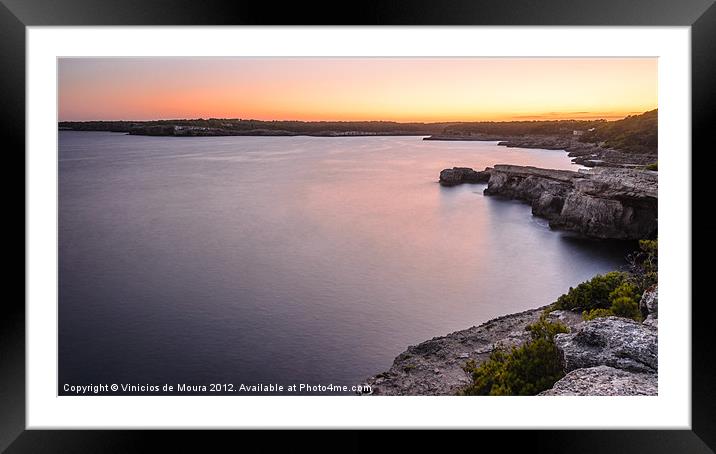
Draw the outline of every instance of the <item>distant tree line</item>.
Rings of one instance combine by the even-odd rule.
[[[574,130],[586,131],[588,129],[598,127],[606,123],[606,120],[564,120],[538,121],[484,122],[459,123],[447,126],[444,131],[445,134],[460,135],[477,134],[511,136],[532,135],[572,135]]]
[[[627,152],[643,154],[656,154],[658,149],[658,110],[657,109],[638,115],[633,115],[617,121],[603,123],[591,131],[585,132],[580,138],[581,142],[599,143],[604,142],[608,147]]]
[[[228,119],[210,118],[143,121],[107,121],[59,122],[59,128],[86,131],[99,131],[128,132],[136,128],[142,128],[162,134],[168,128],[176,126],[191,127],[238,133],[248,131],[273,131],[284,133],[299,134],[345,133],[437,135],[477,135],[481,134],[506,138],[524,135],[572,135],[574,131],[580,131],[579,141],[590,143],[604,143],[609,147],[628,152],[639,153],[656,153],[658,142],[657,109],[642,114],[630,116],[618,121],[592,120],[515,121],[503,122],[441,122],[437,123],[377,121],[268,121],[249,119]]]
[[[142,121],[97,121],[75,122],[60,122],[58,127],[76,130],[95,131],[129,132],[132,128],[143,127],[179,126],[217,129],[231,131],[252,131],[256,130],[279,131],[285,131],[298,134],[315,134],[327,132],[391,133],[424,135],[439,134],[450,123],[425,123],[415,122],[407,123],[384,121],[267,121],[248,119],[219,119],[215,118],[205,119],[185,119]]]

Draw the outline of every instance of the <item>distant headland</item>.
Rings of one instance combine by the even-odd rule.
[[[500,145],[512,147],[566,150],[575,163],[589,167],[602,166],[656,166],[658,144],[657,109],[638,115],[633,115],[617,121],[595,120],[569,120],[485,122],[439,122],[435,123],[378,121],[269,121],[246,119],[186,119],[143,121],[85,121],[79,122],[63,121],[58,124],[60,130],[87,131],[108,131],[133,135],[187,137],[236,136],[304,136],[327,137],[372,136],[426,136],[423,140],[464,141],[498,141]]]

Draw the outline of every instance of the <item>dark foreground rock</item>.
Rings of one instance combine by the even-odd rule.
[[[548,219],[551,227],[580,233],[585,236],[594,238],[631,240],[651,237],[657,231],[658,177],[655,172],[633,169],[609,168],[598,168],[582,172],[536,168],[527,166],[496,165],[479,172],[466,168],[445,169],[441,173],[441,184],[445,178],[450,185],[483,181],[489,176],[484,194],[522,200],[531,204],[533,214]]]
[[[625,318],[611,316],[609,317],[597,318],[583,324],[572,332],[555,336],[555,343],[563,356],[565,371],[569,372],[578,369],[604,365],[627,371],[646,373],[656,373],[658,365],[657,330],[650,326]]]
[[[470,383],[470,376],[462,369],[468,360],[484,361],[498,344],[509,345],[518,345],[530,338],[524,327],[538,319],[542,309],[535,309],[491,320],[479,326],[456,332],[441,337],[437,337],[414,346],[409,346],[407,350],[396,357],[389,370],[368,379],[366,383],[371,385],[374,395],[452,395]]]
[[[555,342],[561,355],[567,374],[554,385],[552,389],[545,391],[539,395],[658,395],[658,366],[657,321],[658,287],[654,286],[643,294],[640,306],[648,316],[642,324],[628,319],[614,317],[598,318],[584,323],[567,334],[556,335]]]
[[[584,323],[580,314],[572,311],[553,311],[548,314],[548,321],[559,321],[568,327],[569,333],[556,335],[555,341],[565,367],[566,375],[551,388],[539,395],[656,395],[658,381],[657,328],[652,325],[618,317],[598,318]],[[412,346],[396,357],[390,369],[366,380],[376,395],[453,395],[472,382],[471,377],[463,369],[469,359],[479,364],[487,360],[494,349],[523,345],[531,337],[524,327],[538,320],[545,307],[493,319],[479,326],[456,332]],[[655,286],[643,295],[642,304],[652,308],[649,317],[655,316],[659,289]]]
[[[656,395],[658,388],[658,378],[656,373],[634,373],[607,366],[602,365],[593,367],[577,369],[570,372],[555,384],[552,389],[543,392],[538,395],[551,396],[560,395],[583,396],[621,396],[644,395]]]
[[[389,370],[367,379],[366,383],[371,385],[374,395],[453,395],[470,383],[472,379],[463,368],[468,360],[473,360],[479,363],[484,362],[495,348],[499,347],[507,349],[521,345],[531,338],[526,326],[537,321],[545,308],[543,307],[493,319],[481,325],[432,339],[413,346],[409,346],[407,350],[396,357]],[[563,311],[558,311],[549,315],[553,320],[559,320],[569,326],[577,326],[581,321],[581,315]]]

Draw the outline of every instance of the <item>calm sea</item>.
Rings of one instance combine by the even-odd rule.
[[[201,385],[218,384],[352,385],[389,368],[394,357],[411,344],[479,324],[491,318],[548,304],[570,287],[594,275],[623,266],[627,245],[583,240],[549,229],[545,221],[532,217],[529,205],[482,195],[484,184],[444,188],[436,182],[441,169],[458,165],[478,168],[503,163],[574,169],[565,152],[498,147],[495,142],[424,142],[421,137],[224,137],[202,138],[144,137],[112,133],[60,131],[59,140],[59,393],[65,384]]]

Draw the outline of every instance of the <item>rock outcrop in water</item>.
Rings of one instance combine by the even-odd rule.
[[[445,169],[441,171],[439,179],[440,184],[446,186],[452,186],[464,183],[486,183],[490,177],[490,173],[485,171],[476,171],[470,168],[462,167],[454,167],[451,169]]]
[[[658,179],[656,172],[632,169],[612,168],[595,168],[588,172],[579,172],[564,170],[541,169],[536,167],[507,165],[496,165],[479,172],[466,168],[445,169],[441,173],[440,184],[447,185],[488,181],[488,186],[483,192],[487,195],[494,195],[526,201],[531,204],[533,214],[548,219],[551,227],[577,232],[588,237],[618,239],[640,239],[650,237],[657,231]]]

